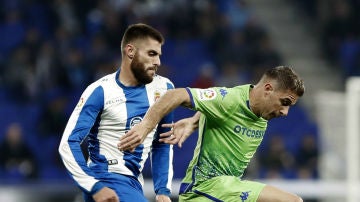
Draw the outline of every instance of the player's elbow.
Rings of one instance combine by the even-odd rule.
[[[303,199],[300,197],[296,195],[295,195],[293,199],[293,200],[290,201],[294,202],[303,202]]]
[[[180,106],[180,105],[188,108],[191,107],[191,101],[190,96],[186,89],[187,88],[178,88],[171,92],[172,94],[171,96],[174,100],[174,102],[178,102],[178,104],[176,105]]]
[[[61,157],[63,157],[65,155],[66,151],[66,144],[65,144],[61,141],[60,145],[59,143],[58,152]]]
[[[303,199],[300,197],[296,195],[290,195],[292,196],[288,196],[284,198],[283,198],[280,200],[278,201],[285,202],[303,202]]]

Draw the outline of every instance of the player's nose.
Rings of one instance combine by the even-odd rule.
[[[159,67],[161,65],[161,61],[159,56],[155,57],[154,58],[153,65]]]
[[[289,106],[285,106],[281,108],[283,109],[280,110],[280,115],[283,116],[287,116],[289,111]]]

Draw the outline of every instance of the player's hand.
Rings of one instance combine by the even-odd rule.
[[[107,187],[105,187],[93,195],[93,198],[95,202],[120,202],[119,198],[114,190],[111,189]]]
[[[162,124],[162,128],[163,127],[171,128],[171,130],[167,132],[163,133],[160,134],[161,139],[158,141],[163,142],[169,144],[177,144],[181,148],[183,143],[196,129],[198,125],[198,121],[194,122],[193,117],[189,118],[182,119],[172,124]]]
[[[169,196],[163,195],[156,195],[156,202],[171,202],[171,200]]]
[[[145,131],[147,131],[145,127],[140,123],[131,128],[125,135],[120,138],[120,141],[117,146],[120,151],[124,151],[129,150],[130,152],[134,152],[136,147],[143,143],[148,133]]]

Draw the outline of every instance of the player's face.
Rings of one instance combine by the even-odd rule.
[[[132,72],[139,83],[146,84],[152,82],[154,76],[157,70],[160,65],[161,45],[160,43],[155,40],[151,39],[147,39],[139,42],[136,48],[136,52],[130,66]]]
[[[299,97],[295,94],[289,91],[271,91],[265,98],[263,108],[261,115],[264,119],[269,120],[273,118],[284,116],[287,116],[289,111],[290,107],[291,106],[295,104],[298,98]]]

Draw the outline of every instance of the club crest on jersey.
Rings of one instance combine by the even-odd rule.
[[[134,126],[138,124],[142,121],[142,118],[138,116],[139,117],[135,117],[130,120],[130,129]]]
[[[197,91],[199,99],[202,100],[210,100],[214,99],[217,95],[216,91],[213,89],[200,89]]]
[[[161,95],[159,91],[155,91],[154,94],[154,102],[155,102],[159,99]]]

